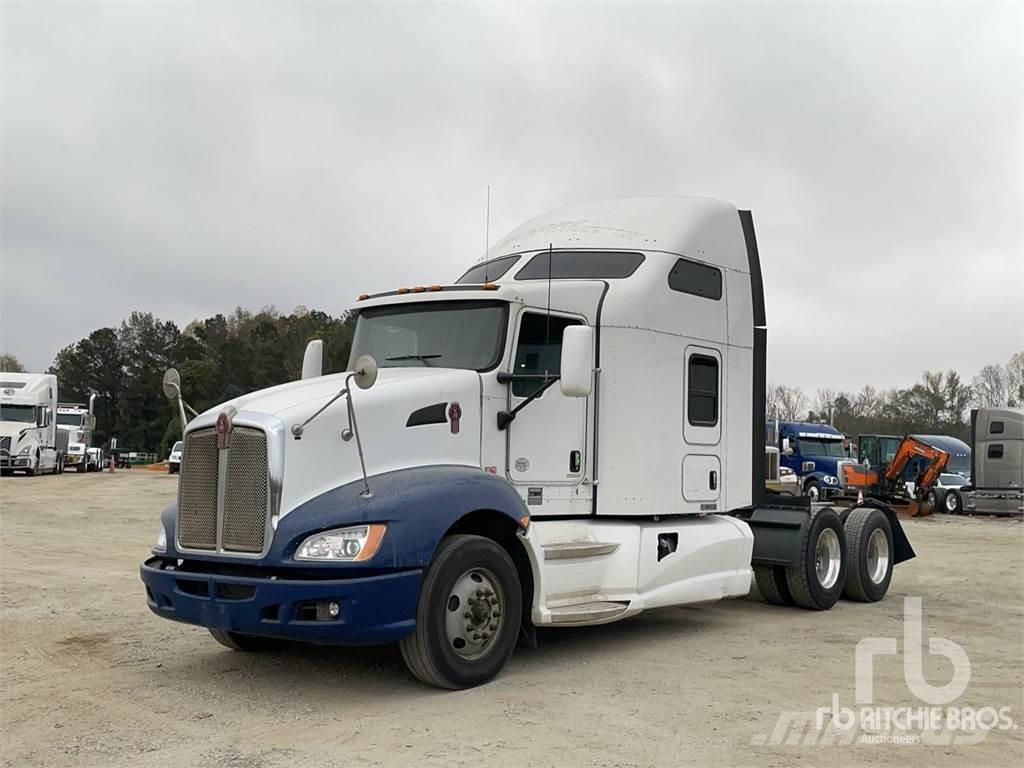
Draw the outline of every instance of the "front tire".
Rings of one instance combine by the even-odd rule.
[[[473,535],[455,535],[442,540],[425,575],[418,602],[415,631],[400,642],[402,656],[413,675],[426,684],[449,689],[464,689],[487,683],[499,673],[513,652],[520,629],[523,601],[518,573],[508,553],[493,540]]]
[[[820,483],[816,480],[812,479],[805,484],[804,491],[804,495],[810,498],[811,502],[814,503],[821,501],[821,488]]]
[[[946,493],[943,505],[945,512],[952,515],[958,515],[963,513],[963,504],[961,495],[958,490],[952,489]]]
[[[835,604],[842,594],[846,572],[847,551],[842,521],[832,508],[823,508],[812,515],[811,519],[803,533],[800,543],[800,560],[797,565],[786,568],[786,578],[790,593],[796,605],[809,610],[828,610]]]
[[[242,652],[266,652],[276,650],[283,646],[285,641],[279,639],[246,635],[230,631],[210,628],[208,632],[219,643],[229,649]]]
[[[862,602],[876,602],[882,600],[887,592],[891,579],[894,561],[894,549],[891,525],[885,514],[879,510],[862,507],[851,511],[846,520],[845,535],[848,558],[847,569],[843,594],[849,599]]]

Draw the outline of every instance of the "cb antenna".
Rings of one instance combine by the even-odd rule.
[[[488,267],[489,231],[490,205],[490,185],[487,185],[486,200],[485,229],[485,250],[484,254],[485,264],[484,282],[488,283]]]

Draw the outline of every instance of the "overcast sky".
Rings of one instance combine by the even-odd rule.
[[[685,193],[716,197],[753,209],[764,269],[769,321],[769,378],[808,389],[908,386],[927,368],[953,367],[967,377],[1024,347],[1024,15],[1018,3],[540,5],[164,4],[3,4],[0,18],[0,350],[16,354],[31,370],[44,370],[60,348],[139,309],[183,325],[193,318],[271,304],[286,312],[300,304],[338,314],[361,292],[453,279],[484,252],[485,188],[492,185],[492,242],[521,221],[555,207],[596,198]]]

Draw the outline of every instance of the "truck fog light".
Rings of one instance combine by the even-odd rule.
[[[371,559],[378,550],[386,528],[385,524],[370,524],[326,531],[307,537],[296,550],[295,559],[309,561],[361,562]]]
[[[335,602],[329,602],[327,610],[329,616],[333,618],[338,616],[340,612],[340,606]]]

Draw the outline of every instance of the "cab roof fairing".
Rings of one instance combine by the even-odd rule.
[[[570,206],[540,215],[516,228],[499,240],[477,263],[508,255],[546,250],[550,247],[559,250],[633,250],[647,253],[662,252],[701,261],[721,268],[749,273],[749,263],[742,231],[738,224],[738,209],[731,203],[708,198],[690,197],[651,197],[600,201]]]

